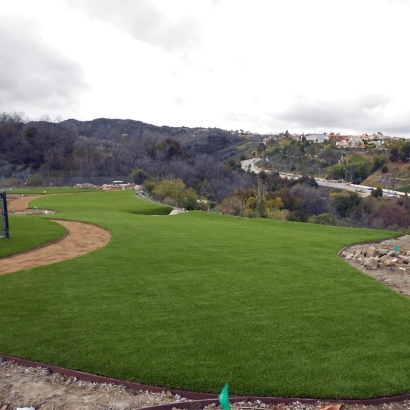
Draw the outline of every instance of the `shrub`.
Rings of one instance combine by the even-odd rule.
[[[144,171],[144,170],[137,168],[138,169],[133,170],[131,174],[129,176],[130,181],[136,184],[141,184],[151,176]]]
[[[37,174],[28,178],[26,182],[27,186],[42,186],[43,184],[43,179],[41,175]]]
[[[374,198],[383,197],[383,191],[381,187],[379,187],[377,188],[372,190],[371,194]]]
[[[311,216],[308,220],[309,224],[310,223],[325,225],[331,225],[333,226],[337,225],[337,220],[335,216],[331,213],[325,213],[315,216]]]

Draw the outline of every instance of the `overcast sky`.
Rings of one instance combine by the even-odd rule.
[[[408,42],[410,38],[410,0],[87,0],[0,0],[0,112],[21,112],[34,120],[46,115],[54,118],[88,120],[104,117],[138,120],[156,125],[216,127],[266,133],[289,132],[326,132],[371,133],[380,131],[385,134],[410,137],[410,55]]]

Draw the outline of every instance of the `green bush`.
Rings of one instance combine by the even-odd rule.
[[[335,216],[331,213],[324,213],[319,215],[313,216],[308,219],[308,222],[311,223],[323,225],[329,225],[333,226],[337,225],[337,220]]]
[[[42,176],[38,174],[32,176],[27,179],[26,184],[28,186],[34,187],[43,186],[44,184]]]
[[[134,170],[133,170],[131,174],[129,176],[130,181],[136,184],[140,185],[151,176],[148,174],[143,170],[139,168],[138,168]]]

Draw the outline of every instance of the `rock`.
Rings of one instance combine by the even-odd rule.
[[[347,260],[351,260],[353,257],[353,253],[348,254],[345,258]]]
[[[393,257],[397,256],[396,252],[392,250],[388,252],[387,255]]]
[[[387,258],[382,261],[382,262],[384,266],[392,266],[393,264],[392,259],[388,258]]]
[[[378,258],[372,257],[367,257],[364,263],[364,267],[368,269],[372,269],[374,270],[378,268]]]
[[[354,255],[354,258],[357,258],[363,253],[359,250],[357,250]]]
[[[369,246],[366,253],[366,257],[368,258],[372,257],[376,255],[376,247],[374,246]]]
[[[382,256],[387,254],[388,253],[388,249],[382,248],[378,248],[377,250],[378,254]]]

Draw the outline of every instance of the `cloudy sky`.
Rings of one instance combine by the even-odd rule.
[[[88,120],[101,117],[139,120],[156,125],[217,127],[267,133],[284,131],[297,132],[382,132],[386,134],[410,137],[410,55],[408,43],[410,36],[410,0],[114,0],[0,0],[0,112],[20,112],[33,119],[48,116],[54,118]]]

